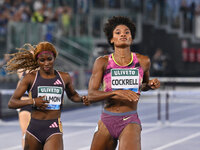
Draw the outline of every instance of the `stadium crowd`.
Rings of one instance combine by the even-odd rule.
[[[72,9],[71,7],[67,5],[67,3],[61,0],[57,1],[53,0],[4,0],[0,1],[0,34],[2,35],[6,35],[7,27],[7,25],[9,21],[20,22],[28,22],[43,23],[56,22],[60,21],[63,26],[63,27],[67,27],[69,25]]]

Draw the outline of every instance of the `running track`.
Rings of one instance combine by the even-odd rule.
[[[178,102],[170,103],[170,117],[169,122],[165,121],[165,105],[163,102],[161,105],[161,114],[162,118],[160,122],[157,121],[157,97],[145,97],[145,96],[140,99],[140,102],[138,108],[138,113],[141,120],[143,128],[141,138],[142,146],[142,150],[199,150],[200,148],[200,102],[186,103],[180,103]],[[64,150],[89,150],[90,145],[95,128],[101,112],[102,108],[101,104],[98,105],[94,105],[87,107],[81,108],[63,112],[61,119],[63,123],[63,128],[64,132],[63,136],[64,142]],[[6,121],[0,121],[0,150],[21,150],[21,133],[18,122],[17,118],[12,120]]]

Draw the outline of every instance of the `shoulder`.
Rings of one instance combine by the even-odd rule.
[[[65,83],[65,84],[69,82],[71,79],[70,74],[68,72],[56,71],[58,72]]]
[[[29,83],[33,83],[35,79],[37,72],[38,71],[33,71],[29,73],[27,73],[25,74],[22,80]]]
[[[144,71],[150,68],[151,62],[149,57],[138,53],[136,53],[136,55],[140,64]]]
[[[150,63],[150,58],[148,56],[137,53],[136,54],[136,55],[139,61],[143,61],[147,63]]]
[[[108,61],[109,55],[106,55],[98,57],[95,61],[94,66],[98,66],[101,67],[102,65],[102,67],[106,65],[107,65]]]
[[[29,72],[25,74],[25,77],[35,78],[35,77],[37,73],[37,71],[31,71],[33,72]]]
[[[30,72],[29,70],[23,71],[22,69],[18,69],[20,70],[17,70],[17,74],[19,78],[19,79],[23,78],[26,74]],[[32,70],[32,72],[33,72],[33,71]]]
[[[61,76],[62,77],[69,77],[70,76],[68,72],[58,71],[57,71]]]
[[[100,56],[94,61],[97,62],[107,62],[109,57],[109,55],[103,55],[105,56]]]

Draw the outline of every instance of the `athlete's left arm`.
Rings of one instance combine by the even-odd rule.
[[[61,73],[61,75],[65,83],[65,91],[69,99],[74,102],[82,102],[86,105],[90,105],[89,104],[87,96],[83,95],[85,96],[80,96],[74,88],[72,82],[70,75],[67,73],[63,73],[65,72]]]
[[[137,56],[139,60],[139,62],[141,66],[142,67],[144,72],[143,78],[142,89],[140,90],[145,91],[147,91],[151,89],[154,90],[160,87],[160,81],[156,78],[155,78],[151,80],[149,80],[150,72],[150,67],[151,65],[150,58],[147,56],[142,55],[138,54]]]

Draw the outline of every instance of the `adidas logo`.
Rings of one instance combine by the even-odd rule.
[[[58,126],[56,122],[55,122],[48,127],[50,128],[57,128]]]
[[[61,85],[62,83],[58,78],[54,83],[54,85]]]

